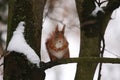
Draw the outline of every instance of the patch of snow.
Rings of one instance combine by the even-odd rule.
[[[19,53],[23,53],[31,63],[37,64],[38,68],[39,66],[40,60],[38,56],[35,52],[27,43],[24,37],[24,33],[23,35],[24,31],[24,26],[25,22],[21,21],[18,25],[15,31],[14,32],[12,37],[8,45],[7,50],[8,51],[14,51]]]
[[[103,7],[101,7],[95,2],[94,1],[96,8],[92,11],[91,15],[96,16],[98,15],[96,14],[100,11],[104,13],[104,10],[101,8]]]

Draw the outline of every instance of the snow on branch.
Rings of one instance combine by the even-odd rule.
[[[103,1],[101,0],[98,1],[96,0],[94,1],[95,7],[96,8],[92,11],[91,15],[96,17],[99,11],[100,12],[105,13],[104,9],[103,8],[107,6],[108,2],[108,0]]]
[[[34,50],[28,45],[24,37],[24,32],[25,26],[24,28],[25,22],[21,21],[18,25],[16,29],[13,33],[13,35],[8,45],[7,50],[7,51],[11,51],[9,52],[14,51],[19,53],[23,53],[31,63],[36,64],[37,64],[38,68],[39,66],[40,60],[38,56]]]

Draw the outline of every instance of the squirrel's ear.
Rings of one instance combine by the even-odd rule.
[[[65,24],[62,29],[63,34],[65,31]]]
[[[58,29],[58,25],[57,23],[55,30],[55,32],[56,32],[60,31]]]

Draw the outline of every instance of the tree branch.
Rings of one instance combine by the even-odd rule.
[[[110,13],[114,12],[112,11],[116,9],[120,6],[120,0],[109,0],[108,4],[105,9],[105,12]]]
[[[82,57],[78,58],[75,58],[63,59],[52,62],[43,63],[42,61],[41,65],[41,69],[42,68],[45,70],[58,65],[72,63],[79,63],[84,62],[85,63],[86,62],[91,64],[92,63],[110,63],[114,64],[112,63],[116,64],[120,64],[120,58],[107,58],[93,57]]]

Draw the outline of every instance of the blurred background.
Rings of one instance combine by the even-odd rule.
[[[76,9],[75,0],[47,0],[43,15],[43,21],[42,40],[42,47],[41,49],[42,61],[46,62],[50,60],[49,59],[46,49],[45,44],[46,39],[48,38],[50,34],[54,29],[57,24],[59,25],[60,29],[62,28],[64,24],[66,25],[65,32],[65,36],[67,39],[69,43],[70,55],[70,57],[78,57],[79,53],[80,45],[80,25]],[[115,10],[112,15],[106,30],[105,37],[105,42],[106,46],[105,48],[104,57],[119,58],[120,58],[120,42],[119,44],[120,38],[120,8],[119,8]],[[61,65],[53,67],[53,68],[46,70],[46,79],[44,80],[74,80],[74,78],[76,70],[76,63],[73,64]],[[7,27],[8,9],[8,0],[0,0],[0,55],[3,54],[3,49],[4,51],[6,43]],[[101,80],[120,80],[120,65],[118,64],[104,64],[102,67],[102,73]],[[0,69],[0,80],[4,80],[2,78],[3,70],[3,66],[1,66]],[[94,78],[94,80],[97,80],[98,73],[98,69],[97,68]],[[0,63],[0,65],[3,61],[1,58]]]
[[[8,0],[0,0],[0,57],[3,53],[4,48],[5,50],[5,47],[6,43],[5,45],[6,41],[7,29],[7,25],[8,11]],[[3,80],[3,66],[4,65],[0,66],[0,80]],[[3,58],[1,59],[0,60],[0,64],[4,63],[3,62]]]

